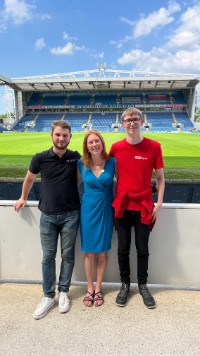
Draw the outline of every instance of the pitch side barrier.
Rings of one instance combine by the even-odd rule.
[[[200,250],[199,218],[200,214],[200,204],[180,204],[164,203],[150,237],[149,284],[166,286],[166,288],[200,289],[200,270],[199,266]],[[0,282],[40,283],[42,279],[41,272],[41,261],[42,257],[39,233],[39,226],[40,212],[37,207],[39,201],[28,201],[27,206],[19,212],[15,212],[13,207],[14,201],[8,200],[0,200],[0,214],[1,218],[0,229]],[[104,282],[113,283],[119,283],[119,275],[117,259],[117,235],[115,230],[113,230],[112,248],[109,252],[108,265],[105,276]],[[76,246],[76,261],[72,281],[74,283],[85,283],[84,260],[84,254],[80,250],[80,234],[78,234]],[[133,239],[130,257],[131,263],[131,282],[136,284],[136,257],[134,245],[134,231],[132,231]],[[58,253],[56,261],[57,271],[59,271],[60,261],[60,249],[58,246]]]
[[[164,203],[187,203],[200,204],[200,180],[166,180],[166,184],[164,196]],[[22,186],[23,180],[22,178],[0,178],[0,200],[16,200],[20,197],[21,193]],[[34,201],[39,200],[40,196],[40,179],[37,179],[32,188],[29,194],[29,200]],[[156,195],[152,197],[156,202]],[[151,183],[155,184],[155,180]]]

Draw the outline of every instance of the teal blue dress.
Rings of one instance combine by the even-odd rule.
[[[82,162],[78,160],[78,167],[81,174],[84,187],[81,202],[80,230],[81,238],[81,250],[85,252],[99,253],[107,251],[111,249],[111,241],[113,232],[114,218],[112,205],[113,197],[113,180],[115,172],[115,158],[111,158],[105,162],[104,168],[98,178],[95,175],[90,168],[84,166]]]

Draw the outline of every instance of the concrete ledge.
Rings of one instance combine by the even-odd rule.
[[[200,253],[199,224],[200,208],[200,204],[164,204],[163,208],[160,212],[155,226],[150,238],[150,249],[149,276],[148,280],[149,284],[158,285],[190,287],[198,287],[200,279],[199,259]],[[13,210],[13,201],[0,201],[1,222],[0,227],[0,279],[6,281],[41,281],[41,251],[39,233],[39,223],[40,213],[37,207],[37,202],[28,202],[28,205],[18,213]],[[113,231],[112,249],[109,252],[108,265],[105,276],[104,282],[113,283],[119,283],[119,275],[117,257],[117,236],[115,231]],[[84,255],[80,250],[80,236],[78,235],[76,246],[76,261],[72,281],[75,282],[85,282],[84,261]],[[132,247],[130,256],[131,266],[131,282],[136,284],[136,257],[134,243],[134,231],[133,234]],[[58,245],[57,268],[57,272],[60,268],[60,260],[59,247]]]

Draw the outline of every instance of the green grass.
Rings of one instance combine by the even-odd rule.
[[[200,179],[200,135],[196,134],[176,133],[173,134],[169,133],[146,133],[143,135],[160,142],[162,146],[165,168],[165,177],[168,179]],[[49,133],[30,133],[16,133],[0,134],[0,178],[19,178],[24,177],[28,168],[30,160],[33,154],[48,149],[52,144],[51,138]],[[73,133],[69,149],[76,150],[82,153],[82,145],[84,133]],[[106,142],[107,151],[109,151],[111,144],[125,137],[125,133],[102,133]]]

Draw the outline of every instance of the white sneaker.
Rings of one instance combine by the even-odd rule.
[[[66,292],[60,292],[59,295],[59,309],[60,313],[65,313],[69,311],[70,307],[70,301]]]
[[[55,303],[55,298],[44,297],[41,302],[37,307],[33,315],[33,318],[37,320],[38,320],[44,317],[50,309]]]

